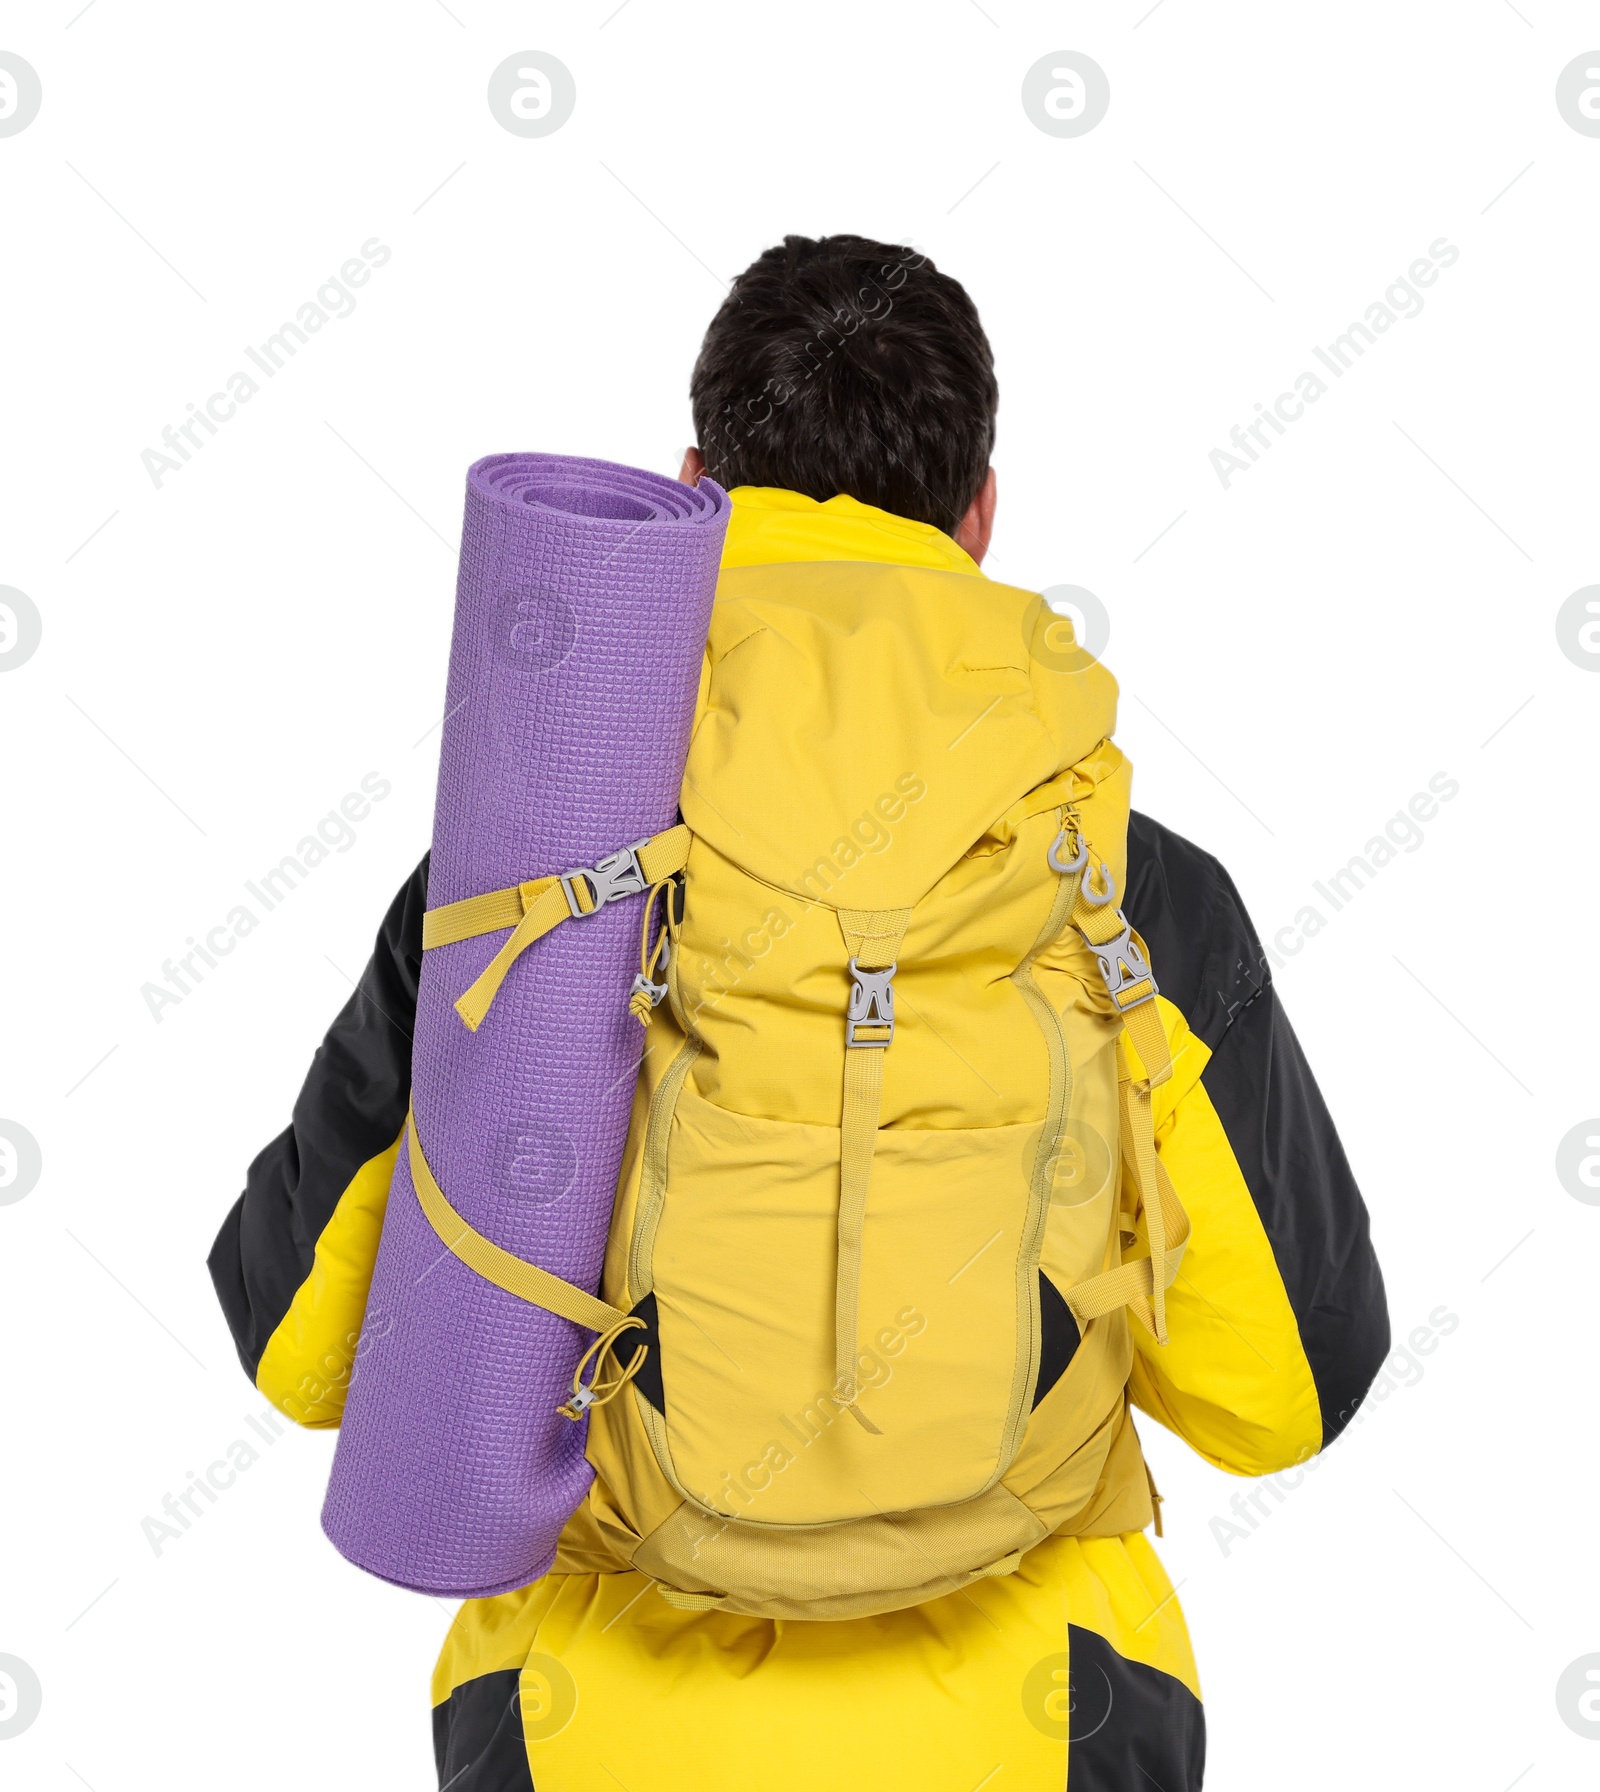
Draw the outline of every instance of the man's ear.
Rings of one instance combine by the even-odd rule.
[[[996,474],[992,466],[987,472],[983,483],[954,533],[954,540],[980,565],[988,550],[992,536],[997,496]]]
[[[686,449],[678,477],[679,482],[695,487],[706,469],[706,463],[703,455],[698,447],[692,446]]]

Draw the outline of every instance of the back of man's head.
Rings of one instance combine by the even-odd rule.
[[[720,484],[783,487],[823,501],[842,493],[902,516],[953,532],[984,483],[994,439],[998,395],[991,350],[972,301],[960,284],[911,250],[848,234],[815,239],[793,236],[761,255],[735,282],[707,333],[690,382],[693,416],[707,470]]]

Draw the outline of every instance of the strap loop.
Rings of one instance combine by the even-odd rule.
[[[618,1394],[639,1371],[648,1353],[648,1344],[641,1344],[624,1369],[607,1382],[600,1381],[601,1367],[609,1354],[615,1366],[617,1342],[628,1329],[644,1329],[644,1321],[631,1315],[601,1334],[580,1360],[572,1375],[572,1398],[557,1409],[561,1415],[575,1421],[580,1420],[589,1409],[606,1404]],[[583,1372],[592,1360],[596,1365],[588,1384],[583,1381]]]
[[[629,1000],[629,1010],[641,1026],[648,1027],[652,1012],[667,996],[669,989],[665,974],[671,959],[671,913],[673,901],[672,875],[653,884],[647,896],[641,926],[640,969],[633,979]],[[652,944],[652,925],[657,899],[664,894],[665,902],[660,926]],[[660,980],[655,979],[659,968]]]
[[[705,1594],[686,1592],[655,1581],[656,1591],[664,1601],[675,1609],[692,1613],[702,1613],[721,1609],[727,1605],[729,1595],[723,1594]]]

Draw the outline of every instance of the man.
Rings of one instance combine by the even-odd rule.
[[[690,1792],[746,1780],[771,1791],[1071,1786],[1073,1792],[1199,1788],[1205,1742],[1198,1683],[1181,1611],[1143,1531],[1152,1497],[1135,1442],[1104,1474],[1094,1504],[1113,1521],[1067,1526],[1026,1551],[1013,1569],[909,1608],[835,1621],[784,1621],[670,1604],[603,1556],[576,1519],[551,1574],[517,1593],[464,1605],[434,1677],[439,1781],[458,1792],[539,1786],[540,1792]],[[1134,1327],[1130,1401],[1228,1472],[1260,1476],[1301,1461],[1340,1435],[1388,1351],[1388,1322],[1364,1207],[1236,891],[1217,861],[1138,813],[1130,820],[1124,908],[1161,981],[1160,1019],[1175,1070],[1154,1094],[1158,1157],[1192,1228],[1179,1273],[1166,1294],[1166,1344]],[[733,495],[723,569],[815,562],[922,568],[980,582],[996,509],[992,451],[997,395],[989,346],[967,293],[922,257],[856,237],[788,238],[741,275],[710,328],[691,382],[698,445],[685,455],[683,480],[709,473]],[[336,1425],[360,1339],[367,1288],[406,1107],[426,889],[426,859],[393,903],[359,987],[319,1050],[289,1128],[260,1155],[212,1253],[211,1269],[246,1367],[261,1390],[301,1424]]]

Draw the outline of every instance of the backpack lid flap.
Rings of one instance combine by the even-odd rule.
[[[1112,732],[1116,683],[1095,660],[1033,650],[1043,601],[1035,594],[963,573],[865,562],[771,564],[724,571],[713,614],[701,708],[682,786],[682,812],[694,832],[754,877],[813,902],[816,880],[804,881],[821,858],[848,869],[838,899],[855,908],[911,906],[1016,802],[1092,752]]]

